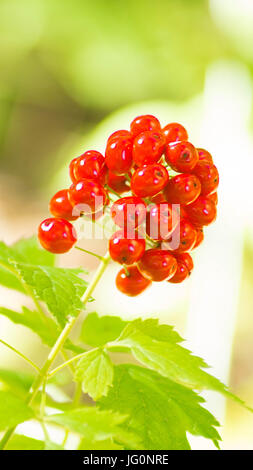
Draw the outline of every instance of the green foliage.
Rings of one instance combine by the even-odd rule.
[[[82,382],[82,389],[84,393],[88,393],[94,400],[100,399],[103,395],[107,395],[109,387],[112,385],[113,377],[113,365],[107,353],[102,349],[95,349],[86,353],[80,360],[77,365],[75,377],[76,380]]]
[[[126,425],[125,424],[127,417],[123,416],[118,413],[107,410],[102,411],[95,407],[84,407],[64,413],[58,414],[48,417],[48,420],[61,425],[72,431],[84,436],[89,440],[94,441],[99,441],[112,440],[124,444],[125,447],[134,447],[140,445],[139,439],[135,436],[134,432],[129,432],[125,430]]]
[[[128,431],[135,430],[143,440],[144,448],[160,450],[190,449],[186,435],[187,431],[193,434],[200,435],[213,440],[216,446],[220,437],[214,426],[220,425],[207,410],[199,404],[205,401],[194,392],[150,370],[137,366],[125,364],[115,367],[115,376],[113,385],[106,398],[99,400],[103,410],[109,408],[130,415],[125,425]]]
[[[84,320],[81,328],[81,332],[80,339],[86,344],[96,347],[102,346],[111,341],[115,340],[120,334],[124,328],[127,323],[123,321],[120,317],[112,316],[100,316],[95,312],[91,312],[93,313],[88,314]]]
[[[23,325],[38,335],[42,342],[52,349],[45,364],[48,368],[42,368],[42,374],[36,376],[7,369],[0,369],[0,432],[32,418],[44,421],[45,441],[39,441],[23,435],[13,435],[10,440],[3,438],[2,445],[11,450],[18,449],[54,450],[64,448],[48,440],[45,426],[52,423],[80,435],[79,450],[91,450],[142,449],[151,450],[190,449],[187,433],[202,436],[213,441],[215,446],[219,446],[220,437],[216,428],[220,423],[203,407],[204,399],[195,391],[205,389],[214,390],[229,396],[243,404],[237,397],[233,396],[220,381],[205,371],[206,363],[181,345],[182,339],[170,325],[160,325],[156,319],[125,321],[115,316],[100,316],[94,312],[88,314],[82,323],[80,341],[92,348],[87,351],[64,335],[62,340],[60,335],[69,330],[69,323],[63,331],[69,317],[76,317],[84,308],[82,297],[88,284],[80,277],[82,270],[57,268],[54,264],[54,257],[38,247],[33,238],[20,241],[11,246],[0,243],[0,284],[23,292],[34,302],[34,308],[23,307],[21,312],[0,306],[0,314],[18,325]],[[70,351],[64,353],[64,361],[47,377],[54,360],[63,347]],[[113,353],[123,351],[129,354],[122,357],[126,364],[114,365],[118,360]],[[96,403],[84,407],[82,392],[89,395]],[[77,385],[75,395],[70,399],[72,381],[80,382],[82,386]],[[35,393],[27,406],[27,394],[35,389]],[[33,366],[30,359],[23,355],[23,359]],[[57,409],[58,413],[52,415],[52,409]],[[48,417],[44,411],[51,408]],[[140,365],[129,364],[136,360]],[[42,377],[46,384],[44,389]]]
[[[18,424],[28,420],[33,417],[33,411],[20,399],[13,394],[8,391],[0,391],[0,431],[4,430],[8,427],[12,427]]]
[[[85,291],[87,283],[78,276],[82,271],[78,269],[66,269],[47,266],[35,266],[22,263],[14,263],[15,268],[21,278],[32,291],[37,298],[45,303],[60,325],[64,326],[70,316],[77,316],[83,309],[81,298]]]
[[[131,348],[132,353],[136,359],[147,367],[154,370],[176,382],[191,388],[201,390],[206,388],[226,393],[227,389],[219,380],[202,370],[203,368],[208,367],[202,359],[192,355],[190,351],[182,347],[179,343],[184,340],[169,326],[165,325],[160,325],[156,319],[151,319],[143,321],[139,319],[132,322],[129,322],[121,334],[116,343]]]

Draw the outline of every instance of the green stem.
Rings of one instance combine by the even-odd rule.
[[[36,396],[45,378],[48,374],[50,368],[56,357],[64,345],[64,344],[76,322],[78,317],[72,317],[66,325],[62,331],[53,347],[50,352],[47,359],[44,364],[32,387],[26,401],[29,406]],[[90,297],[102,276],[110,260],[110,256],[108,252],[103,258],[100,263],[95,273],[93,278],[85,292],[82,298],[83,306],[85,307]],[[0,449],[4,450],[9,440],[15,431],[15,427],[8,430],[4,435],[0,443]]]
[[[2,344],[14,352],[22,358],[34,368],[40,374],[41,372],[39,367],[31,360],[22,353],[12,346],[6,342],[4,340],[0,339],[0,343]]]
[[[77,246],[75,246],[75,250],[76,249],[91,255],[99,259],[100,261],[104,259],[103,256],[101,256],[93,252]]]
[[[65,367],[70,365],[71,364],[75,361],[82,358],[83,357],[91,351],[87,351],[83,353],[81,353],[73,357],[65,362],[61,364],[50,372],[48,375],[48,378],[50,378]],[[99,348],[95,348],[94,350],[98,349]]]

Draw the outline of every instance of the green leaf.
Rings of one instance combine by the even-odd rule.
[[[45,446],[44,450],[65,450],[63,449],[65,448],[60,445],[54,442],[46,440],[48,441],[45,442]]]
[[[39,336],[43,343],[48,345],[48,346],[52,347],[56,341],[61,331],[61,329],[55,320],[44,315],[37,311],[32,311],[25,307],[22,308],[22,312],[17,312],[0,306],[0,314],[6,317],[14,323],[22,325],[30,329]],[[71,340],[67,339],[64,346],[66,350],[67,349],[79,354],[86,351],[81,347],[73,344]]]
[[[123,416],[118,413],[107,410],[102,411],[95,407],[83,407],[78,409],[72,410],[67,412],[54,415],[48,417],[48,420],[58,424],[72,431],[82,435],[89,441],[104,441],[110,439],[117,443],[119,442],[128,448],[135,448],[140,446],[140,439],[136,437],[135,432],[130,432],[125,429],[125,422],[127,417]]]
[[[89,440],[85,438],[83,439],[82,439],[79,445],[78,450],[124,450],[124,447],[115,443],[112,439],[100,440],[101,441],[93,440]]]
[[[56,340],[58,335],[60,334],[60,330],[56,322],[52,319],[44,315],[37,311],[32,311],[25,307],[22,308],[22,313],[17,312],[0,306],[0,315],[3,315],[13,322],[13,323],[20,324],[27,327],[37,334],[41,338],[42,342],[50,346],[52,346]]]
[[[39,266],[27,265],[23,263],[13,263],[15,268],[21,277],[33,292],[35,296],[46,304],[49,310],[55,317],[59,324],[63,327],[67,321],[69,316],[77,316],[83,308],[83,304],[81,298],[86,289],[87,283],[82,279],[78,275],[84,271],[77,269],[66,269],[47,266]]]
[[[192,355],[190,351],[182,347],[179,343],[184,340],[169,326],[165,325],[159,325],[158,320],[154,319],[143,320],[139,319],[128,323],[115,344],[126,346],[130,348],[134,356],[139,362],[176,382],[193,389],[210,389],[218,391],[222,393],[228,394],[227,387],[217,379],[202,369],[208,367],[202,358]]]
[[[84,393],[87,393],[95,400],[107,394],[108,390],[112,383],[113,379],[113,365],[107,353],[101,349],[95,349],[88,352],[81,358],[76,367],[75,380],[82,382],[82,389]]]
[[[191,390],[147,369],[137,366],[125,364],[116,366],[113,386],[106,397],[101,399],[99,403],[102,409],[110,408],[124,414],[128,414],[129,418],[125,424],[125,429],[130,432],[134,432],[142,436],[145,450],[186,450],[190,448],[187,438],[186,432],[212,439],[216,446],[220,437],[214,426],[220,426],[213,416],[199,404],[205,401]]]
[[[8,443],[6,447],[6,450],[44,450],[45,446],[45,442],[40,440],[34,439],[23,435],[17,434],[15,434]]]
[[[13,390],[13,394],[14,393],[18,395],[23,396],[27,393],[30,388],[32,384],[34,379],[34,375],[23,372],[19,372],[6,369],[0,369],[0,382],[4,384],[7,388]]]
[[[0,284],[11,289],[17,290],[23,292],[25,292],[24,288],[21,283],[18,279],[13,271],[12,272],[13,268],[10,261],[23,262],[36,265],[37,264],[52,266],[54,265],[55,256],[45,250],[41,249],[37,242],[36,237],[32,237],[32,238],[20,240],[11,246],[6,245],[4,242],[0,242]]]
[[[14,427],[18,424],[28,420],[33,417],[33,413],[31,409],[20,399],[8,391],[0,391],[0,431],[6,430],[4,429]]]
[[[83,322],[81,330],[81,335],[80,339],[86,344],[96,347],[102,346],[111,341],[115,340],[120,334],[126,325],[127,323],[120,318],[115,316],[99,316],[96,312],[92,312],[86,316]]]

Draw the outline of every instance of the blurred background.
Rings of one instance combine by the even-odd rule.
[[[183,285],[155,285],[136,300],[125,298],[115,290],[114,281],[118,266],[111,266],[95,295],[95,307],[100,314],[116,314],[127,318],[156,316],[176,327],[187,340],[187,345],[211,365],[213,373],[228,384],[234,392],[253,407],[253,217],[252,196],[253,146],[252,92],[253,87],[253,0],[141,0],[21,0],[0,0],[0,238],[8,243],[35,233],[41,219],[48,216],[47,204],[52,194],[69,183],[67,165],[72,158],[91,148],[104,151],[106,138],[114,130],[128,127],[134,116],[144,113],[155,114],[163,124],[177,120],[187,127],[190,138],[196,146],[206,148],[212,153],[221,175],[219,194],[219,215],[216,223],[207,230],[205,241],[194,257],[196,267],[191,279]],[[222,421],[222,449],[253,449],[253,418],[250,413],[216,395],[208,394],[208,408]],[[32,350],[34,359],[42,360],[47,351],[32,333],[0,317],[0,337],[17,346],[25,353]],[[95,260],[74,250],[60,259],[59,264],[67,266],[83,265],[91,271],[97,266]],[[0,305],[19,309],[23,297],[0,287]],[[12,353],[1,347],[0,367],[25,368]],[[106,240],[83,240],[79,243],[102,254],[106,249]],[[194,449],[209,448],[209,444],[201,439],[191,439]]]

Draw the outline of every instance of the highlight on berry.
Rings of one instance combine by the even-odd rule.
[[[71,161],[69,166],[70,188],[61,189],[53,196],[49,204],[49,209],[52,216],[41,223],[38,230],[38,237],[41,244],[48,251],[61,254],[70,250],[77,241],[77,233],[74,226],[79,217],[101,223],[105,214],[109,214],[113,222],[114,230],[108,243],[111,259],[122,266],[116,278],[116,286],[123,293],[129,296],[136,296],[149,287],[154,282],[166,281],[174,284],[180,283],[189,277],[193,269],[192,257],[189,253],[196,249],[204,240],[204,227],[215,221],[217,213],[219,174],[211,155],[206,149],[196,147],[189,141],[187,131],[182,124],[173,122],[162,127],[158,119],[151,115],[142,115],[135,118],[130,124],[130,130],[117,130],[107,138],[104,155],[95,150],[88,150]]]

